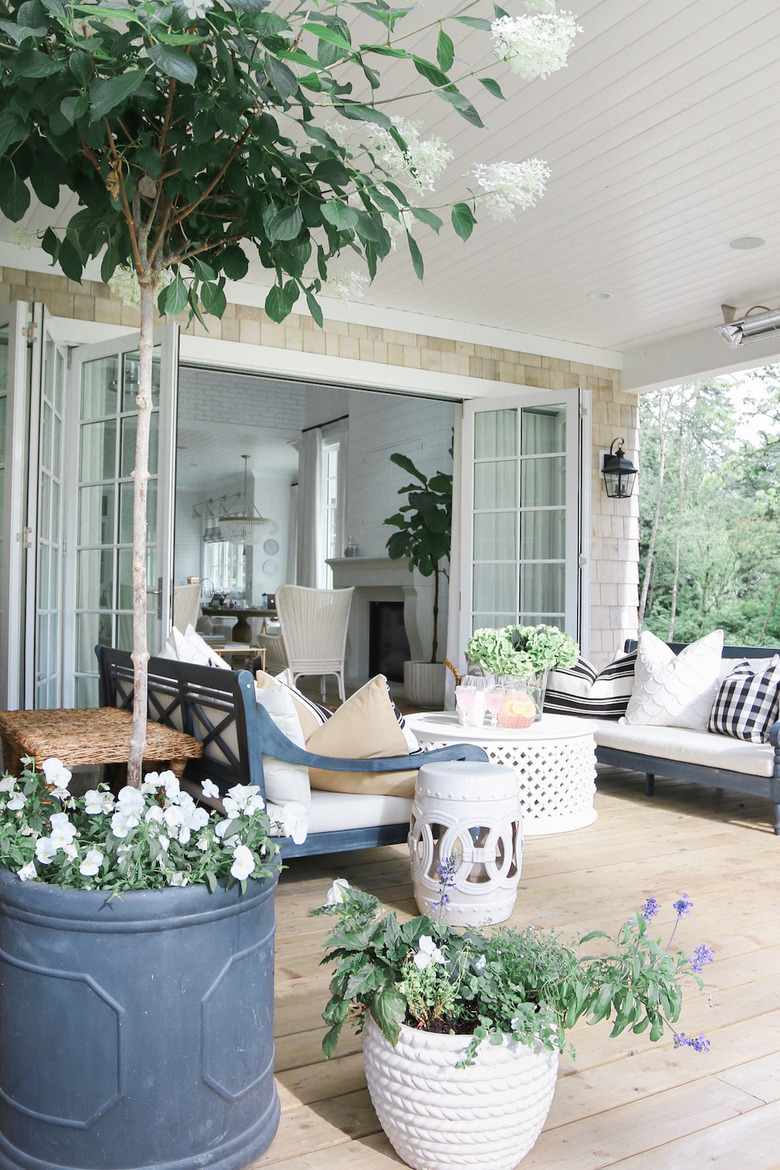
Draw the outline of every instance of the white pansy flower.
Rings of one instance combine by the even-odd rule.
[[[206,779],[201,783],[203,797],[216,799],[220,796],[220,791],[217,785],[210,779]]]
[[[0,793],[5,792],[13,792],[16,784],[16,778],[9,775],[4,775],[0,781]]]
[[[328,279],[324,282],[324,286],[336,295],[341,301],[348,302],[353,299],[358,299],[362,298],[365,286],[370,282],[368,276],[354,270],[342,268],[338,266],[331,266],[328,271]]]
[[[159,779],[165,789],[166,795],[170,800],[175,800],[180,794],[180,781],[173,771],[168,770],[160,774]],[[188,794],[185,794],[191,799]]]
[[[280,810],[282,817],[274,822],[280,826],[284,836],[291,837],[294,843],[301,844],[306,840],[308,829],[308,822],[309,812],[305,805],[299,802],[291,801],[282,806]]]
[[[132,815],[139,818],[143,815],[146,807],[146,802],[142,793],[137,789],[131,786],[125,786],[120,791],[117,797],[118,810],[127,816]]]
[[[156,805],[152,805],[147,810],[145,814],[144,819],[147,824],[164,822],[164,814],[163,809]]]
[[[488,209],[495,220],[502,222],[513,219],[516,207],[524,210],[535,205],[538,199],[543,196],[550,171],[546,163],[538,158],[531,158],[519,163],[504,161],[494,164],[475,164],[472,172],[483,190],[479,194],[478,199]]]
[[[27,799],[23,793],[14,793],[6,806],[8,810],[15,811],[24,808]]]
[[[443,965],[446,961],[442,952],[434,942],[432,936],[422,935],[419,941],[419,950],[414,957],[414,962],[418,969],[423,970],[432,962]]]
[[[347,901],[349,896],[347,892],[350,888],[350,884],[347,879],[341,878],[336,878],[332,884],[327,894],[326,901],[326,905],[335,905],[343,903]]]
[[[134,816],[128,816],[121,809],[112,815],[111,826],[112,834],[118,838],[124,839],[132,829],[138,825],[138,818]]]
[[[180,872],[172,874],[170,881],[170,887],[183,887],[187,885],[189,881],[188,875]]]
[[[223,799],[226,814],[231,817],[236,817],[242,815],[250,816],[256,811],[262,810],[265,806],[262,798],[259,794],[260,790],[259,785],[236,785],[228,791],[228,793]]]
[[[208,12],[213,6],[213,0],[184,0],[182,6],[189,20],[196,21],[205,19]]]
[[[367,129],[371,142],[371,148],[382,168],[394,178],[421,194],[434,190],[435,183],[454,156],[444,140],[437,137],[426,139],[420,138],[421,122],[396,117],[391,119],[395,129],[405,144],[405,149],[401,148],[388,129],[371,124]]]
[[[51,816],[51,839],[56,843],[57,847],[62,847],[72,842],[77,833],[76,827],[70,821],[65,813],[56,813]]]
[[[577,25],[575,15],[570,12],[557,12],[554,3],[543,2],[526,5],[533,10],[516,17],[505,15],[493,21],[491,30],[495,45],[494,50],[497,56],[508,64],[511,70],[527,80],[542,78],[566,66],[568,54],[576,34],[583,30]]]
[[[250,876],[255,868],[255,863],[254,858],[250,849],[243,845],[237,845],[234,851],[234,860],[230,872],[232,876],[238,880],[243,880]]]
[[[64,799],[69,796],[68,787],[72,774],[58,758],[50,758],[42,762],[42,770],[45,776],[47,785],[53,789],[53,795],[59,799]]]
[[[37,876],[37,871],[33,861],[30,861],[18,871],[17,877],[22,881],[34,880]]]
[[[86,854],[79,867],[79,871],[82,876],[93,876],[98,873],[104,857],[103,853],[98,849],[90,849]]]
[[[483,952],[479,957],[474,964],[474,968],[476,972],[481,973],[485,969],[487,961],[486,956]]]
[[[45,865],[50,863],[53,859],[58,851],[58,847],[49,837],[40,837],[36,843],[35,850],[35,855],[38,861]]]
[[[199,837],[196,843],[196,847],[202,852],[206,852],[210,844],[208,835],[204,834],[200,837]]]
[[[88,790],[84,795],[84,811],[91,815],[102,814],[104,810],[103,794],[97,790]]]

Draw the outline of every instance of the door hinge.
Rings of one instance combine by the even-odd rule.
[[[36,322],[32,322],[25,327],[24,334],[28,341],[34,343],[36,340],[36,330],[37,324]]]
[[[588,560],[587,556],[580,554],[578,558],[578,563],[580,567],[584,567],[588,564]]]
[[[588,408],[586,406],[580,405],[579,410],[579,418],[583,418],[587,416],[589,412]]]
[[[22,531],[17,534],[17,538],[22,545],[24,549],[30,549],[32,546],[32,527],[25,527]]]

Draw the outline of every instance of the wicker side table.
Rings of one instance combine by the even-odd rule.
[[[405,716],[406,723],[423,746],[431,748],[463,742],[474,743],[484,748],[491,763],[512,765],[518,777],[525,837],[570,831],[590,825],[598,816],[593,806],[595,791],[595,742],[590,721],[571,717],[545,714],[540,721],[525,729],[460,726],[454,713],[433,712]]]
[[[118,708],[104,708],[0,712],[0,737],[2,744],[4,770],[19,773],[23,756],[34,756],[36,767],[40,768],[44,760],[55,756],[68,766],[109,764],[126,765],[128,760],[132,723],[132,713]],[[144,762],[166,763],[181,778],[187,759],[201,757],[203,749],[202,741],[174,729],[149,721],[147,725]]]

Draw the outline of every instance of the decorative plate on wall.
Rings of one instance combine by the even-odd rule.
[[[262,566],[262,572],[269,577],[273,577],[277,575],[278,571],[278,566],[276,561],[272,559],[267,559]]]
[[[279,550],[279,543],[274,539],[268,539],[264,542],[263,549],[269,556],[275,555]]]

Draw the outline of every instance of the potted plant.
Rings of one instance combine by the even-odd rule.
[[[452,501],[453,475],[439,471],[429,478],[406,456],[396,452],[390,458],[392,462],[414,477],[417,482],[402,486],[397,493],[408,500],[395,514],[385,520],[385,524],[398,528],[385,543],[391,559],[407,558],[410,573],[416,569],[424,578],[433,577],[433,626],[431,656],[428,661],[409,661],[404,664],[404,692],[407,700],[418,706],[442,708],[444,704],[446,669],[438,657],[441,576],[445,574],[444,566],[450,557],[452,526]]]
[[[256,786],[236,785],[224,800],[225,816],[195,802],[171,772],[147,774],[140,789],[125,786],[115,798],[103,783],[78,798],[69,793],[70,772],[57,760],[47,760],[38,774],[29,758],[19,778],[0,779],[0,1163],[5,1167],[99,1168],[167,1166],[237,1170],[262,1154],[275,1136],[280,1108],[273,1078],[273,897],[280,870],[268,817]],[[215,785],[205,781],[204,796],[219,795]]]
[[[579,647],[575,640],[555,627],[543,624],[528,626],[514,624],[499,629],[485,628],[476,630],[467,641],[466,652],[470,670],[475,669],[493,677],[493,684],[504,689],[503,707],[496,713],[500,726],[519,728],[526,727],[541,719],[548,671],[555,666],[570,667],[577,662]]]
[[[322,1043],[325,1055],[332,1055],[345,1021],[362,1031],[365,1069],[370,1095],[383,1128],[400,1157],[417,1170],[478,1165],[497,1170],[513,1170],[540,1134],[554,1094],[559,1053],[564,1050],[566,1033],[580,1017],[610,1025],[612,1037],[629,1029],[657,1041],[679,1019],[685,982],[701,987],[700,971],[713,953],[704,943],[689,957],[652,937],[649,926],[660,908],[653,897],[619,929],[614,939],[597,930],[568,945],[554,932],[500,927],[490,931],[454,927],[429,913],[400,924],[395,913],[382,913],[377,899],[337,879],[328,895],[328,904],[312,913],[333,915],[338,920],[327,938],[325,961],[335,965],[324,1019],[330,1027]],[[706,1052],[709,1041],[674,1032],[674,1044]],[[693,904],[685,894],[674,905],[677,925]],[[440,905],[447,903],[447,859],[441,866]]]

